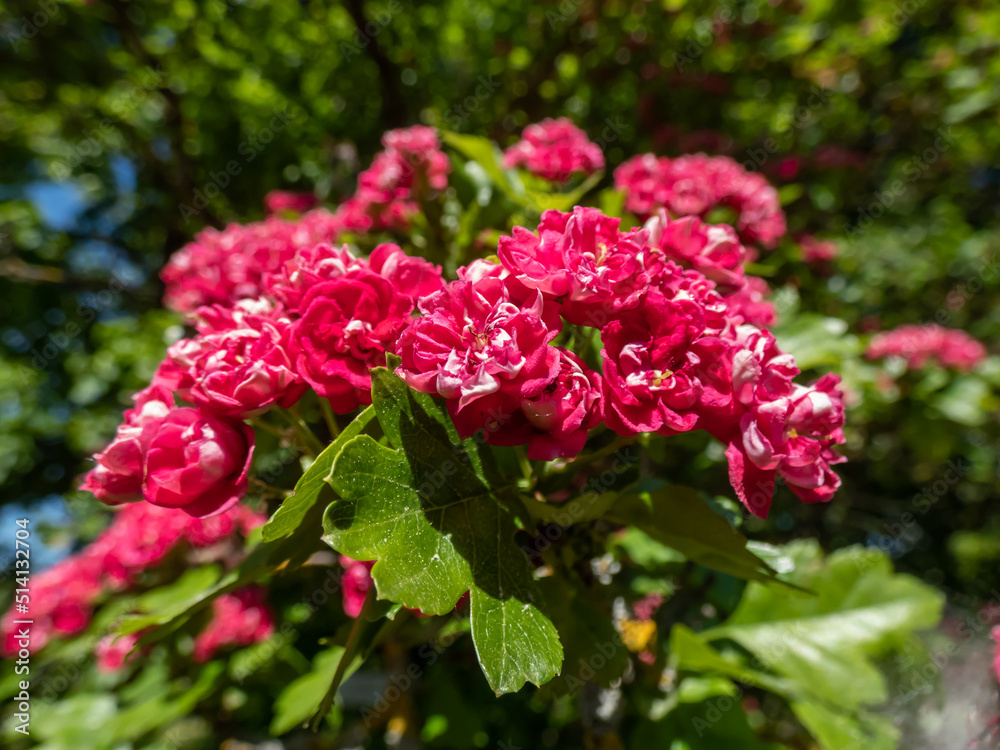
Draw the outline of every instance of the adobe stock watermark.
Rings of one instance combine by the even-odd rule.
[[[76,318],[68,321],[61,328],[51,331],[38,343],[28,351],[30,367],[19,362],[17,369],[23,383],[31,383],[34,375],[43,371],[64,352],[97,318],[99,314],[114,305],[125,290],[133,286],[138,280],[131,279],[117,270],[111,270],[111,280],[105,288],[95,294],[92,303],[80,303],[76,309]]]
[[[37,36],[40,30],[46,26],[59,13],[59,4],[53,0],[39,0],[38,5],[39,10],[16,19],[4,23],[4,35],[6,40],[17,53],[19,47]]]
[[[716,39],[728,30],[742,14],[748,0],[741,0],[739,2],[716,9],[711,18],[701,18],[695,22],[693,34],[686,36],[681,45],[681,50],[674,55],[674,64],[678,71],[683,72],[685,67],[694,63],[714,44]]]
[[[106,143],[115,135],[114,120],[110,117],[104,117],[96,127],[84,133],[84,138],[72,146],[68,146],[62,158],[55,161],[52,166],[52,174],[57,179],[66,179],[84,159],[98,156],[104,151]],[[161,86],[165,77],[162,67],[158,65],[155,69],[148,67],[144,70],[140,85],[135,85],[126,93],[114,99],[111,108],[115,119],[121,120],[132,110],[146,101],[151,91]]]
[[[274,141],[276,134],[282,133],[294,117],[284,110],[273,110],[271,119],[268,124],[243,140],[239,145],[237,151],[239,155],[243,157],[242,161],[232,159],[227,162],[224,169],[209,172],[209,181],[200,188],[193,191],[190,203],[180,203],[179,210],[182,218],[186,224],[208,207],[210,201],[222,194],[232,181],[241,174],[245,165],[252,162]]]
[[[467,96],[460,102],[454,103],[442,117],[448,130],[458,130],[466,120],[483,106],[501,86],[492,75],[478,75],[476,87],[471,95]]]
[[[387,7],[379,9],[371,20],[367,21],[363,28],[356,28],[353,36],[349,42],[340,41],[339,48],[346,62],[350,62],[354,57],[362,55],[375,38],[390,24],[394,16],[402,10],[402,4],[397,0],[391,0]]]
[[[747,158],[741,165],[749,172],[754,172],[760,169],[775,155],[787,151],[794,131],[807,127],[818,121],[818,113],[826,107],[830,100],[830,91],[814,84],[809,87],[809,92],[805,102],[783,117],[777,124],[775,129],[781,134],[777,137],[770,136],[759,146],[746,149]]]

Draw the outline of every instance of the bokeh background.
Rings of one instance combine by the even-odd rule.
[[[783,321],[778,331],[804,367],[839,370],[852,389],[844,488],[830,507],[807,507],[780,496],[768,521],[747,523],[752,537],[777,543],[813,536],[828,550],[858,543],[885,549],[898,566],[946,592],[951,617],[1000,604],[999,428],[1000,361],[992,356],[968,374],[932,367],[905,373],[862,358],[870,334],[910,322],[962,328],[995,352],[1000,322],[1000,10],[996,3],[917,0],[718,2],[587,0],[480,2],[189,0],[27,1],[0,4],[0,342],[0,530],[29,511],[36,524],[39,565],[66,555],[105,527],[108,515],[75,488],[91,454],[107,444],[132,393],[147,384],[166,344],[180,334],[180,319],[162,308],[158,269],[200,228],[263,217],[262,196],[275,189],[311,192],[332,207],[348,194],[388,128],[419,123],[488,136],[505,147],[525,125],[549,116],[569,116],[602,146],[611,169],[636,152],[725,154],[768,177],[780,189],[791,237],[754,270],[767,277]],[[796,239],[804,233],[837,242],[836,259],[805,264]],[[696,470],[681,451],[662,460],[680,475]],[[0,547],[9,589],[13,534],[2,533]],[[966,646],[981,649],[987,633],[977,633]]]

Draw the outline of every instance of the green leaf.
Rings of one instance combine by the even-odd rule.
[[[303,533],[269,542],[260,542],[239,565],[214,583],[201,591],[180,602],[171,602],[158,611],[152,611],[147,615],[126,619],[119,629],[119,633],[132,633],[150,627],[155,629],[140,638],[139,645],[145,645],[159,641],[181,626],[192,616],[209,605],[215,598],[262,579],[278,570],[291,571],[301,566],[315,551],[310,539],[303,538]],[[321,506],[315,505],[307,510],[306,520],[302,527],[315,529],[317,543],[319,542],[321,526]]]
[[[700,498],[696,490],[681,486],[668,486],[647,494],[624,494],[608,512],[607,517],[614,522],[637,527],[653,539],[682,553],[689,559],[710,568],[744,579],[764,581],[777,581],[775,572],[763,561],[746,548],[748,540]]]
[[[856,547],[838,551],[824,561],[816,542],[800,542],[787,547],[796,564],[790,579],[816,591],[816,597],[788,597],[770,587],[749,584],[737,610],[726,623],[701,635],[708,640],[732,639],[751,652],[768,668],[807,687],[809,692],[832,705],[853,708],[881,702],[888,696],[884,680],[871,659],[904,643],[918,630],[933,627],[940,619],[943,595],[913,577],[894,573],[887,558],[880,552]]]
[[[124,618],[116,632],[123,634],[134,633],[151,626],[161,624],[181,614],[197,601],[219,581],[220,569],[216,566],[203,566],[189,569],[175,582],[149,591],[136,599],[133,608],[138,614]]]
[[[275,715],[270,726],[270,731],[273,736],[279,736],[308,721],[316,711],[333,678],[344,652],[343,646],[336,646],[318,654],[314,659],[311,671],[288,684],[280,694],[274,706]],[[348,666],[344,679],[351,675],[363,662],[359,656]]]
[[[782,322],[772,330],[782,349],[794,355],[798,367],[804,370],[820,366],[839,366],[844,359],[859,356],[863,350],[863,346],[858,337],[847,333],[848,324],[841,319],[823,316],[813,313],[804,313],[793,318],[787,323]]]
[[[621,677],[628,668],[629,652],[613,624],[610,608],[599,608],[595,602],[591,601],[585,588],[578,585],[572,585],[562,577],[551,576],[538,581],[551,608],[565,653],[565,664],[562,679],[571,693],[575,693],[585,682],[594,681],[605,687]]]
[[[526,194],[527,205],[540,213],[545,210],[552,209],[563,211],[570,211],[574,206],[578,205],[583,197],[587,193],[600,182],[604,175],[602,170],[591,175],[572,191],[564,193],[552,193],[533,190],[528,190]]]
[[[821,704],[813,701],[796,701],[791,704],[794,711],[803,724],[826,750],[853,750],[858,747],[867,750],[895,750],[898,746],[899,733],[888,718],[876,716],[866,712],[854,715],[847,715],[836,712]]]
[[[646,719],[640,720],[628,739],[627,747],[672,750],[778,750],[786,746],[763,740],[756,735],[750,726],[737,698],[722,695],[700,703],[681,703],[662,719],[656,722]]]
[[[466,158],[477,163],[497,186],[512,199],[524,206],[525,198],[523,187],[518,191],[501,165],[500,153],[494,143],[485,137],[462,134],[446,131],[440,131],[440,135],[443,142],[460,152]]]
[[[321,490],[328,485],[334,461],[346,443],[358,435],[375,416],[374,408],[369,406],[347,425],[333,442],[325,448],[297,482],[292,494],[288,496],[262,529],[263,540],[268,542],[292,535],[302,524],[308,512],[318,500]]]
[[[335,550],[358,560],[377,560],[371,572],[379,597],[431,614],[449,613],[461,595],[469,591],[472,636],[480,664],[492,689],[498,693],[517,691],[526,681],[540,686],[558,673],[564,656],[555,627],[542,610],[542,600],[526,558],[514,542],[515,516],[524,514],[516,494],[501,479],[486,448],[471,440],[459,440],[443,402],[411,390],[385,367],[373,370],[373,403],[381,425],[393,448],[387,447],[362,434],[347,443],[335,461],[331,483],[341,498],[329,506],[324,519],[325,539]]]

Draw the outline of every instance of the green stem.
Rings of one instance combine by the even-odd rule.
[[[523,446],[515,446],[515,452],[517,456],[519,464],[525,479],[532,485],[534,482],[534,472],[531,464],[527,457]]]
[[[320,397],[319,401],[322,413],[330,433],[331,440],[335,440],[340,433],[340,429],[330,403],[328,399]]]
[[[366,620],[367,615],[375,598],[376,589],[373,584],[368,591],[361,610],[355,619],[330,686],[313,718],[311,725],[313,732],[317,732],[322,719],[328,714],[331,708],[337,691],[343,679],[347,668],[353,660]]]
[[[286,409],[278,406],[278,411],[282,414],[299,437],[307,451],[311,451],[314,458],[325,449],[323,445],[304,421],[298,416]]]
[[[555,469],[550,468],[544,475],[550,475],[572,470],[574,471],[585,465],[595,462],[615,453],[620,449],[635,442],[639,439],[640,435],[631,435],[629,436],[619,436],[609,445],[592,453],[579,455],[574,459],[565,463],[562,467]]]

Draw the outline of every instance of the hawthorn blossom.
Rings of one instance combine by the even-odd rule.
[[[266,640],[274,633],[274,616],[266,602],[263,587],[253,586],[236,590],[231,594],[223,594],[212,601],[212,618],[204,630],[194,639],[193,660],[199,663],[207,662],[218,650],[228,646],[246,646]]]
[[[391,282],[368,269],[357,269],[339,278],[313,285],[303,295],[300,305],[300,318],[290,327],[288,347],[297,372],[321,397],[329,399],[334,412],[349,413],[360,404],[371,404],[371,383],[369,369],[384,364],[386,352],[395,352],[400,334],[409,322],[413,300],[397,290]]]
[[[561,313],[569,322],[599,327],[619,310],[635,306],[648,285],[648,277],[643,273],[642,252],[643,234],[619,232],[620,219],[607,216],[596,209],[576,207],[571,214],[548,209],[543,213],[536,233],[515,225],[512,236],[500,236],[498,254],[502,263],[519,282],[542,293],[548,299],[558,300],[562,306]]]
[[[704,377],[723,356],[728,346],[722,338],[705,335],[704,309],[690,298],[668,299],[660,294],[650,294],[639,308],[624,312],[602,330],[604,373],[605,415],[608,426],[620,434],[651,432],[669,435],[692,430],[699,422],[699,412],[702,408],[723,409],[731,398],[731,394],[717,388],[713,380]]]
[[[248,484],[248,475],[254,449],[254,431],[243,422],[207,413],[193,408],[174,408],[164,417],[143,427],[144,454],[142,486],[142,496],[149,503],[163,507],[179,508],[196,517],[210,516],[228,510],[245,495]]]
[[[546,345],[559,333],[547,328],[542,318],[543,304],[541,294],[536,292],[532,305],[513,302],[502,278],[487,276],[474,281],[455,281],[419,305],[423,317],[414,320],[401,336],[398,349],[402,362],[396,372],[413,389],[445,398],[459,433],[465,438],[484,426],[490,433],[504,429],[504,424],[520,407],[522,398],[534,396],[559,374],[560,358],[555,349]]]
[[[922,325],[903,325],[891,331],[880,333],[872,338],[866,351],[866,358],[877,359],[891,356],[903,359],[911,369],[919,369],[932,363],[961,371],[971,371],[987,356],[986,348],[962,330],[945,328],[935,324]]]
[[[424,126],[413,126],[408,128],[389,131],[382,138],[383,151],[376,155],[370,167],[359,176],[357,192],[337,210],[337,217],[347,232],[370,232],[405,229],[418,210],[418,202],[421,198],[446,189],[450,164],[447,155],[441,151],[436,129]]]
[[[148,424],[162,420],[174,407],[174,400],[170,389],[158,384],[154,384],[134,396],[135,407],[125,412],[123,422],[117,429],[115,437],[104,451],[93,456],[97,466],[89,471],[79,489],[93,493],[97,499],[107,504],[114,505],[141,499],[145,451],[149,437],[148,431],[144,434],[144,429]]]
[[[677,216],[704,216],[715,207],[730,208],[737,213],[736,227],[741,238],[748,243],[758,242],[766,248],[774,247],[786,230],[785,218],[777,191],[759,174],[746,171],[741,165],[728,157],[700,154],[671,158],[645,154],[626,161],[615,170],[615,187],[625,192],[625,208],[646,220],[662,207]]]
[[[684,266],[698,271],[717,283],[739,288],[743,280],[743,265],[746,259],[746,250],[740,243],[735,231],[727,225],[708,225],[693,215],[671,221],[664,210],[660,209],[646,224],[644,228],[648,234],[648,241],[654,249],[663,253],[669,258]]]
[[[551,181],[565,182],[574,174],[590,175],[604,167],[604,157],[598,145],[589,141],[585,133],[568,118],[548,119],[526,127],[520,140],[504,152],[504,164],[508,167],[523,166],[530,172]]]
[[[232,223],[222,230],[207,228],[196,234],[194,240],[173,254],[160,273],[166,288],[164,304],[177,312],[190,313],[201,306],[213,304],[231,305],[241,299],[259,297],[263,292],[263,280],[266,274],[276,272],[302,248],[321,242],[332,242],[341,231],[340,222],[323,209],[315,209],[293,222],[272,216],[262,221],[244,225]]]

